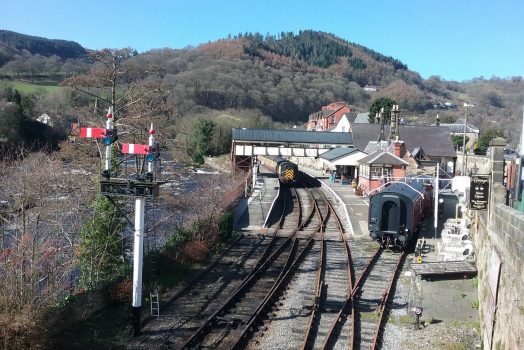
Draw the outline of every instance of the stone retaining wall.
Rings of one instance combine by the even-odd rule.
[[[475,213],[477,223],[474,229],[479,281],[478,291],[479,295],[479,307],[484,349],[524,349],[524,213],[519,212],[503,204],[495,204],[491,209],[491,219],[488,223],[488,212],[479,212]],[[490,346],[490,332],[492,337],[491,346]],[[500,270],[497,268],[500,261]]]

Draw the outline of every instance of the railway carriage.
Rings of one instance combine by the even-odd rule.
[[[257,156],[257,159],[266,167],[276,174],[280,181],[284,184],[291,184],[295,183],[298,172],[298,165],[284,158],[275,156]]]
[[[411,241],[418,230],[419,226],[425,215],[431,207],[432,201],[431,185],[427,183],[427,179],[423,178],[419,178],[405,182],[392,182],[384,186],[381,191],[374,194],[370,197],[370,201],[368,221],[369,233],[372,239],[379,241],[386,247],[395,246],[403,248]]]

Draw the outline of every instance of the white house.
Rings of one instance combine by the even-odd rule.
[[[51,126],[53,126],[53,123],[50,117],[45,113],[36,119],[36,120],[41,123]]]
[[[342,116],[336,125],[332,130],[329,131],[333,132],[351,132],[351,125],[349,120],[347,116],[347,114],[343,114]]]

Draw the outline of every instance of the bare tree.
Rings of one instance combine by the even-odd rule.
[[[63,85],[71,87],[93,98],[94,110],[85,112],[95,117],[85,117],[84,123],[103,124],[105,113],[100,113],[111,106],[115,119],[116,125],[119,129],[119,135],[128,135],[129,141],[134,143],[142,134],[142,143],[151,122],[153,122],[157,130],[172,131],[174,115],[174,108],[168,97],[169,93],[163,84],[162,80],[156,75],[156,68],[143,66],[133,60],[133,50],[129,48],[122,49],[105,49],[91,52],[90,56],[94,65],[88,74],[74,76],[64,80]],[[160,132],[160,142],[162,137]]]
[[[15,163],[4,163],[0,175],[3,185],[0,189],[0,198],[5,201],[1,217],[0,230],[1,234],[0,251],[0,348],[36,348],[44,342],[45,336],[44,316],[48,310],[71,292],[74,285],[75,250],[77,246],[80,223],[86,215],[86,202],[89,198],[88,194],[76,190],[76,178],[68,173],[61,162],[44,153],[37,153],[29,155]]]

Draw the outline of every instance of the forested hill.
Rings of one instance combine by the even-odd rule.
[[[362,89],[367,85],[392,91],[400,98],[398,102],[408,110],[421,113],[431,106],[436,97],[435,92],[426,86],[418,73],[410,71],[404,63],[361,46],[347,42],[331,34],[312,31],[302,31],[298,34],[282,33],[277,36],[263,36],[259,34],[242,34],[184,50],[157,49],[143,53],[134,58],[144,64],[157,64],[167,82],[186,94],[184,101],[214,109],[234,108],[257,109],[277,121],[305,121],[310,113],[318,110],[321,106],[334,101],[344,101],[358,109],[367,111],[374,96]]]
[[[78,43],[71,41],[53,39],[49,39],[27,35],[5,30],[0,30],[0,65],[5,63],[13,59],[18,55],[24,55],[24,50],[33,55],[39,55],[49,57],[54,55],[63,60],[73,58],[82,58],[86,56],[86,50]]]
[[[248,119],[257,121],[241,126],[254,127],[267,127],[274,121],[301,125],[306,122],[309,114],[334,101],[345,101],[357,112],[366,112],[377,98],[387,97],[399,104],[403,115],[409,121],[428,125],[434,122],[437,115],[443,120],[464,120],[463,102],[474,105],[469,122],[478,128],[501,127],[510,140],[518,140],[524,100],[524,82],[522,77],[498,78],[476,78],[466,82],[446,81],[437,76],[424,79],[417,73],[408,69],[409,62],[403,62],[329,33],[306,30],[298,33],[282,33],[275,35],[244,33],[194,47],[179,49],[155,49],[132,56],[130,63],[158,73],[157,77],[168,87],[180,111],[187,117],[222,115],[234,116],[231,120]],[[47,75],[59,80],[68,75],[88,72],[92,64],[83,58],[86,51],[74,42],[38,38],[0,30],[0,74],[13,79]],[[60,56],[44,56],[53,52]],[[63,58],[69,55],[77,58]]]

